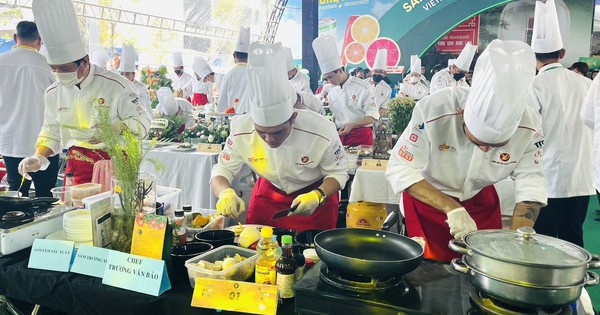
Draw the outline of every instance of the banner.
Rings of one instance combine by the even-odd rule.
[[[473,45],[478,46],[479,40],[479,26],[480,17],[478,15],[468,19],[449,32],[438,41],[435,46],[439,51],[444,52],[460,53],[460,52],[468,42],[472,43]]]

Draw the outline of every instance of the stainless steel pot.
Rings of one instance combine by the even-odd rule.
[[[579,299],[583,286],[599,284],[599,275],[590,271],[586,271],[586,275],[584,280],[578,284],[570,286],[559,286],[555,287],[535,286],[502,280],[486,274],[478,270],[459,258],[456,258],[451,261],[452,268],[459,272],[469,275],[474,286],[493,297],[514,306],[556,306],[569,304]]]
[[[516,231],[502,230],[483,230],[471,232],[464,236],[464,241],[455,239],[449,242],[449,248],[465,256],[465,261],[475,269],[494,278],[506,281],[515,281],[522,284],[537,286],[572,286],[580,284],[586,277],[587,269],[600,268],[600,260],[581,247],[559,239],[542,235],[536,235],[533,229],[523,226]]]

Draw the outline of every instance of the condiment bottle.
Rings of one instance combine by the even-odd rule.
[[[263,227],[261,230],[261,238],[257,244],[258,258],[256,262],[255,275],[255,282],[259,284],[268,284],[272,285],[276,284],[276,280],[277,274],[275,268],[276,261],[275,256],[275,252],[272,240],[273,233],[273,229],[269,227]]]
[[[194,238],[194,231],[190,230],[188,232],[188,229],[192,228],[193,224],[192,206],[190,205],[185,205],[182,207],[184,214],[184,218],[186,230],[186,238],[187,242],[192,242]]]
[[[295,281],[295,275],[297,268],[297,264],[295,259],[292,255],[292,238],[289,234],[282,237],[282,254],[276,263],[276,273],[277,271],[276,281],[278,288],[279,297],[282,299],[287,299],[292,298],[295,296],[293,288]]]
[[[173,219],[173,245],[186,245],[186,230],[184,212],[182,209],[176,209],[175,212],[175,216]]]
[[[304,261],[306,260],[302,252],[302,246],[297,245],[292,247],[293,249],[293,254],[295,261],[296,259],[297,268],[295,274],[295,280],[298,281],[304,274],[306,262]]]

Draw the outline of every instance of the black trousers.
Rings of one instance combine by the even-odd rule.
[[[29,173],[35,185],[36,197],[52,197],[50,190],[56,186],[57,176],[59,169],[59,156],[57,153],[55,156],[48,158],[50,165],[45,171],[31,172]],[[4,161],[6,168],[8,183],[11,191],[16,191],[20,186],[22,177],[18,172],[18,164],[25,158],[21,158],[4,156]],[[24,197],[28,197],[31,184],[31,181],[27,180],[26,179],[20,191]]]
[[[548,198],[548,205],[542,208],[534,226],[535,232],[554,237],[573,243],[582,247],[584,246],[583,237],[583,224],[585,220],[589,203],[590,196],[579,196],[567,198]]]

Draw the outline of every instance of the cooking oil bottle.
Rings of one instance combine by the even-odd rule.
[[[266,284],[275,285],[277,275],[275,265],[276,265],[275,250],[272,239],[273,233],[273,229],[269,227],[263,227],[261,230],[261,238],[257,244],[258,258],[256,263],[255,276],[255,282],[259,284]]]

